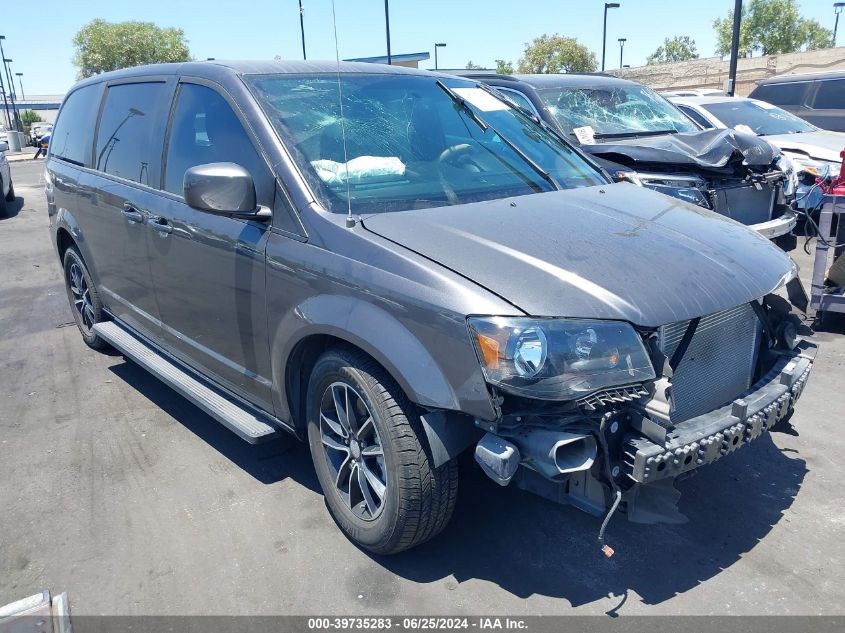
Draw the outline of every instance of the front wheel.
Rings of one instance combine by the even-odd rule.
[[[308,438],[314,465],[330,512],[341,529],[357,544],[375,553],[394,554],[420,544],[440,532],[448,522],[454,509],[457,493],[458,476],[456,459],[434,469],[430,461],[430,452],[422,425],[414,406],[388,374],[371,358],[354,349],[338,348],[325,353],[318,359],[310,378],[307,396]]]
[[[6,194],[5,199],[8,202],[14,202],[16,198],[16,196],[13,182],[10,181],[8,193]]]

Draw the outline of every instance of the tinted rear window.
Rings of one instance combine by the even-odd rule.
[[[834,79],[832,80],[825,80],[820,82],[813,105],[813,109],[845,109],[845,79]]]
[[[162,133],[161,118],[163,112],[169,105],[165,83],[144,82],[111,86],[108,90],[97,136],[95,168],[106,173],[157,188],[159,181],[159,167],[162,148]]]
[[[88,157],[91,145],[101,92],[101,85],[92,85],[76,90],[67,97],[63,105],[52,135],[50,151],[52,155],[79,165],[85,165],[89,163]]]
[[[803,102],[803,97],[810,82],[793,82],[791,83],[768,84],[759,86],[749,95],[753,98],[777,105],[800,106]]]

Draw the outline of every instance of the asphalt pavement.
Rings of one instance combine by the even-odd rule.
[[[393,557],[376,557],[361,551],[343,537],[326,510],[306,447],[289,438],[256,447],[246,444],[160,382],[119,355],[98,353],[85,347],[71,318],[57,258],[50,243],[43,185],[43,161],[19,161],[11,166],[18,198],[0,224],[0,588],[0,605],[45,589],[68,592],[74,615],[101,614],[731,614],[842,614],[845,608],[843,479],[845,399],[845,319],[831,317],[814,337],[823,347],[792,422],[800,435],[771,434],[683,481],[680,507],[691,520],[683,526],[641,526],[614,517],[606,537],[617,553],[609,560],[599,552],[597,518],[488,481],[468,460],[462,464],[461,492],[454,518],[442,536],[415,550]],[[808,280],[811,261],[798,247],[794,254]]]

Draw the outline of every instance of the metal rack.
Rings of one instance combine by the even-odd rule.
[[[840,312],[845,313],[845,290],[841,289],[837,292],[830,292],[825,283],[829,266],[829,252],[834,244],[833,262],[845,251],[845,221],[845,195],[825,195],[818,224],[820,236],[817,240],[811,288],[810,306],[816,310],[817,316],[821,317],[826,312]],[[835,234],[832,235],[833,218],[835,214],[840,216]]]

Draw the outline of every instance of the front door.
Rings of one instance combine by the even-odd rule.
[[[182,196],[184,171],[193,166],[217,162],[234,162],[247,169],[255,179],[258,204],[273,208],[274,182],[270,171],[227,100],[211,86],[183,82],[179,88],[168,136],[162,198],[159,202],[158,218],[151,225],[153,236],[150,243],[152,274],[167,346],[181,359],[239,395],[272,412],[269,352],[265,295],[264,256],[271,223],[243,220],[201,212],[186,205]]]

